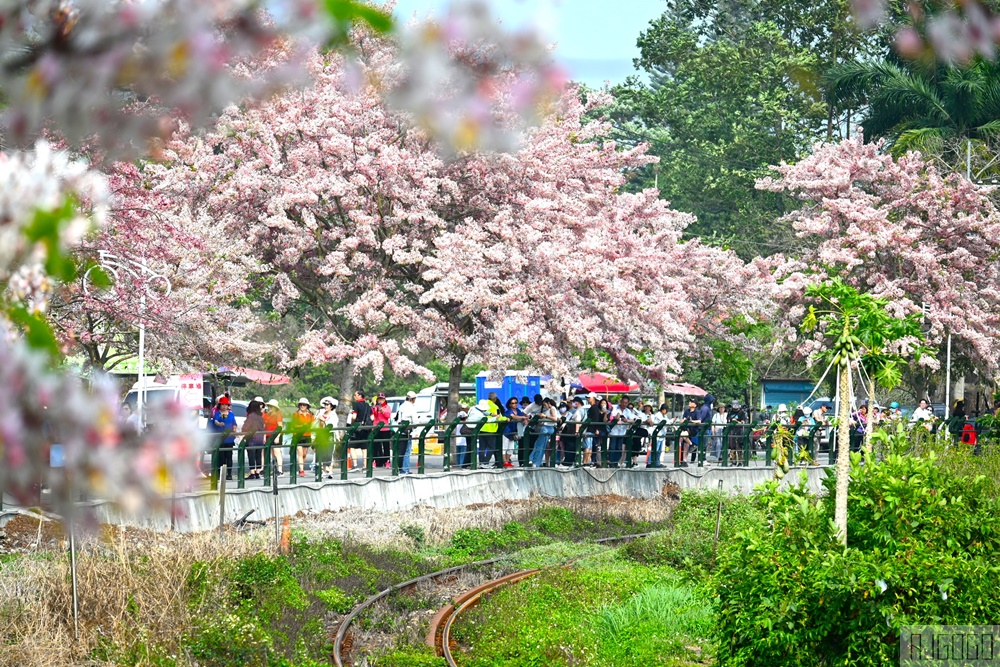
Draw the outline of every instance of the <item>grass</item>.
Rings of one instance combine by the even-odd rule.
[[[551,570],[492,594],[459,622],[454,635],[462,646],[472,647],[459,661],[463,667],[622,666],[626,667],[667,666],[697,664],[712,621],[712,609],[691,584],[682,582],[671,568],[635,564],[622,560],[612,551],[580,562],[581,567]]]
[[[630,665],[682,664],[701,659],[701,651],[696,648],[708,644],[714,620],[712,607],[690,584],[664,583],[645,588],[623,604],[604,608],[596,618],[602,637],[607,641],[602,643],[602,651],[609,664]]]

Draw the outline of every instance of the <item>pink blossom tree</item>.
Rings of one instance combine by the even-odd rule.
[[[787,193],[802,201],[804,206],[786,218],[813,249],[798,262],[788,262],[780,268],[786,296],[801,295],[804,284],[822,281],[826,275],[840,278],[858,290],[889,301],[889,309],[898,317],[924,309],[929,327],[927,342],[938,345],[949,332],[966,355],[992,378],[1000,372],[1000,353],[994,344],[1000,329],[1000,268],[994,260],[1000,250],[1000,213],[982,188],[955,174],[943,174],[913,152],[897,159],[881,153],[879,144],[863,144],[859,138],[837,144],[817,145],[813,154],[796,164],[778,166],[779,177],[760,180],[757,187]],[[805,353],[812,352],[818,342],[807,338],[799,348]],[[793,320],[802,318],[802,308],[787,311]],[[924,354],[921,363],[937,365],[932,357]]]
[[[184,205],[172,206],[163,195],[156,193],[141,163],[115,163],[109,171],[107,180],[110,191],[109,211],[106,223],[84,239],[75,252],[84,261],[98,259],[101,252],[138,261],[171,283],[169,295],[146,276],[134,278],[122,271],[106,290],[87,283],[86,277],[58,287],[50,311],[50,321],[71,347],[83,351],[91,368],[108,371],[136,353],[136,332],[140,319],[147,325],[146,350],[164,368],[189,366],[196,369],[238,362],[254,362],[281,351],[282,346],[269,337],[267,324],[254,300],[251,278],[259,274],[259,265],[243,235],[230,235],[204,215],[195,215]],[[139,295],[150,286],[153,292],[141,309]]]
[[[767,273],[719,249],[679,240],[691,217],[672,210],[653,192],[621,193],[628,170],[650,163],[644,147],[620,152],[609,138],[606,123],[584,120],[587,113],[608,100],[601,94],[584,104],[573,90],[551,109],[541,126],[524,134],[520,150],[509,153],[465,152],[445,162],[433,142],[404,114],[389,109],[379,96],[379,86],[391,86],[395,73],[393,46],[378,38],[360,39],[361,70],[352,70],[339,55],[313,58],[314,86],[258,105],[228,111],[205,138],[180,138],[167,146],[156,192],[213,219],[233,235],[244,234],[273,285],[273,305],[283,312],[303,305],[311,330],[300,340],[296,361],[343,361],[342,398],[349,399],[355,372],[368,365],[378,375],[386,362],[398,373],[425,372],[411,360],[423,349],[450,363],[454,397],[464,364],[475,360],[500,370],[526,357],[534,367],[556,373],[572,371],[587,350],[604,351],[614,371],[636,378],[673,376],[681,371],[680,358],[693,345],[695,330],[722,329],[729,315],[761,310]]]

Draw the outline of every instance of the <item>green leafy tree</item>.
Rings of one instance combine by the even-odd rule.
[[[730,238],[745,255],[761,254],[758,248],[746,245],[747,241],[769,241],[779,236],[772,221],[786,212],[787,200],[781,195],[754,190],[755,181],[766,174],[769,165],[793,160],[822,133],[826,122],[826,106],[813,81],[818,62],[811,50],[794,46],[774,23],[755,23],[733,37],[725,36],[707,38],[694,22],[667,13],[638,38],[641,55],[635,65],[649,74],[649,84],[633,78],[615,90],[616,101],[607,111],[615,123],[620,141],[628,144],[648,142],[660,162],[638,172],[631,186],[638,188],[657,187],[675,208],[694,213],[699,219],[687,230],[694,235]]]

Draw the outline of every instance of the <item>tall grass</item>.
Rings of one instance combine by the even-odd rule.
[[[227,537],[222,540],[212,535],[180,537],[145,533],[134,541],[127,531],[108,531],[81,547],[78,557],[79,641],[74,638],[71,588],[67,556],[41,552],[0,563],[0,667],[61,667],[78,664],[103,664],[94,651],[101,646],[113,645],[135,651],[134,664],[149,664],[142,651],[147,644],[176,647],[191,625],[192,613],[185,595],[186,579],[194,562],[238,557],[269,550],[265,534]]]
[[[641,635],[674,633],[694,639],[702,639],[710,636],[714,617],[711,605],[695,593],[692,587],[681,584],[660,584],[646,588],[621,605],[604,608],[597,617],[597,624],[603,636],[612,641],[623,641],[637,634]]]

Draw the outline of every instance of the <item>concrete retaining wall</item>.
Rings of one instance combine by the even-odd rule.
[[[772,468],[750,468],[668,469],[664,470],[544,469],[489,470],[324,482],[278,487],[278,517],[304,511],[316,512],[354,507],[369,508],[376,511],[397,512],[421,506],[440,508],[460,507],[473,504],[490,504],[536,497],[585,497],[609,494],[638,498],[650,498],[663,493],[665,486],[672,483],[683,489],[717,489],[721,480],[723,490],[732,493],[749,493],[758,484],[772,477]],[[219,496],[216,491],[178,495],[174,529],[181,532],[199,532],[219,527]],[[263,520],[274,517],[274,497],[269,488],[227,490],[225,502],[225,520],[230,523],[254,508],[252,518]],[[137,517],[121,514],[114,506],[98,502],[92,505],[100,521],[164,531],[172,529],[169,516]],[[821,491],[825,468],[811,467],[791,470],[785,480],[799,480],[799,470],[806,472],[808,486],[813,492]]]

